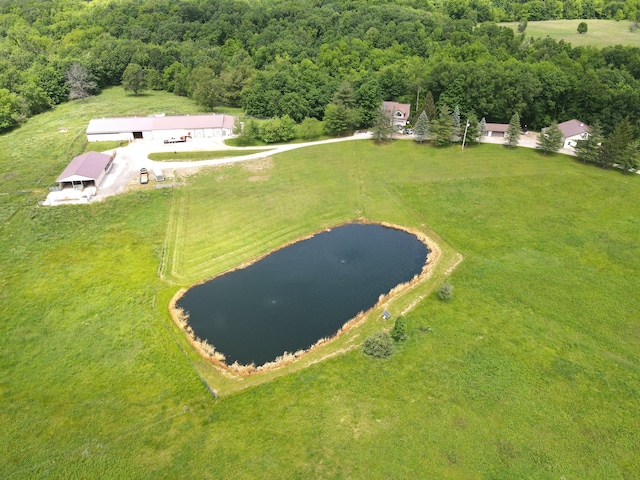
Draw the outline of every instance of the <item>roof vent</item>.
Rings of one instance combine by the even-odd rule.
[[[582,123],[580,123],[580,127],[583,127],[585,125]]]

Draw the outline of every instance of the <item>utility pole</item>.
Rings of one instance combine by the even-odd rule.
[[[421,85],[418,85],[417,92],[416,106],[416,110],[415,111],[416,115],[418,115],[419,104],[420,86]]]
[[[462,146],[462,150],[464,150],[464,149],[466,138],[468,127],[470,126],[469,119],[467,118],[464,135],[463,138]]]

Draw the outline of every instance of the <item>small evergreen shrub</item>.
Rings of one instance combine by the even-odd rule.
[[[407,339],[406,326],[406,322],[403,316],[399,316],[396,320],[390,334],[394,341],[398,342],[403,341]]]
[[[449,301],[453,299],[453,292],[454,288],[452,284],[448,282],[446,282],[439,288],[438,292],[439,298],[444,301]]]
[[[382,331],[370,335],[365,339],[363,349],[365,354],[379,358],[384,358],[390,356],[393,352],[393,341],[388,332]]]

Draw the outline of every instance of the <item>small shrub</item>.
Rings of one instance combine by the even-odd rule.
[[[438,292],[439,298],[444,301],[449,301],[453,299],[453,294],[454,288],[452,284],[448,282],[446,282],[439,288]]]
[[[577,31],[581,34],[586,33],[588,30],[588,26],[586,22],[582,22],[578,25]]]
[[[384,358],[390,356],[393,352],[393,341],[388,332],[382,331],[370,335],[365,339],[363,349],[365,354],[379,358]]]
[[[406,328],[406,322],[403,316],[399,316],[396,320],[390,334],[393,339],[398,342],[403,341],[407,339]]]

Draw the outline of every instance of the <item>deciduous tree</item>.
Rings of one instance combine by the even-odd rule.
[[[200,105],[211,111],[220,104],[222,97],[222,84],[219,78],[211,68],[202,66],[193,70],[191,74],[191,97]]]
[[[79,63],[74,63],[67,72],[66,77],[66,82],[69,89],[69,99],[82,99],[91,96],[97,87],[96,81],[91,80],[89,71]]]
[[[130,63],[124,71],[122,79],[122,85],[126,91],[132,91],[136,96],[147,88],[145,73],[142,67],[136,63]]]
[[[320,121],[314,118],[307,117],[303,120],[299,126],[299,133],[302,138],[308,140],[318,137],[322,134],[322,125]]]

